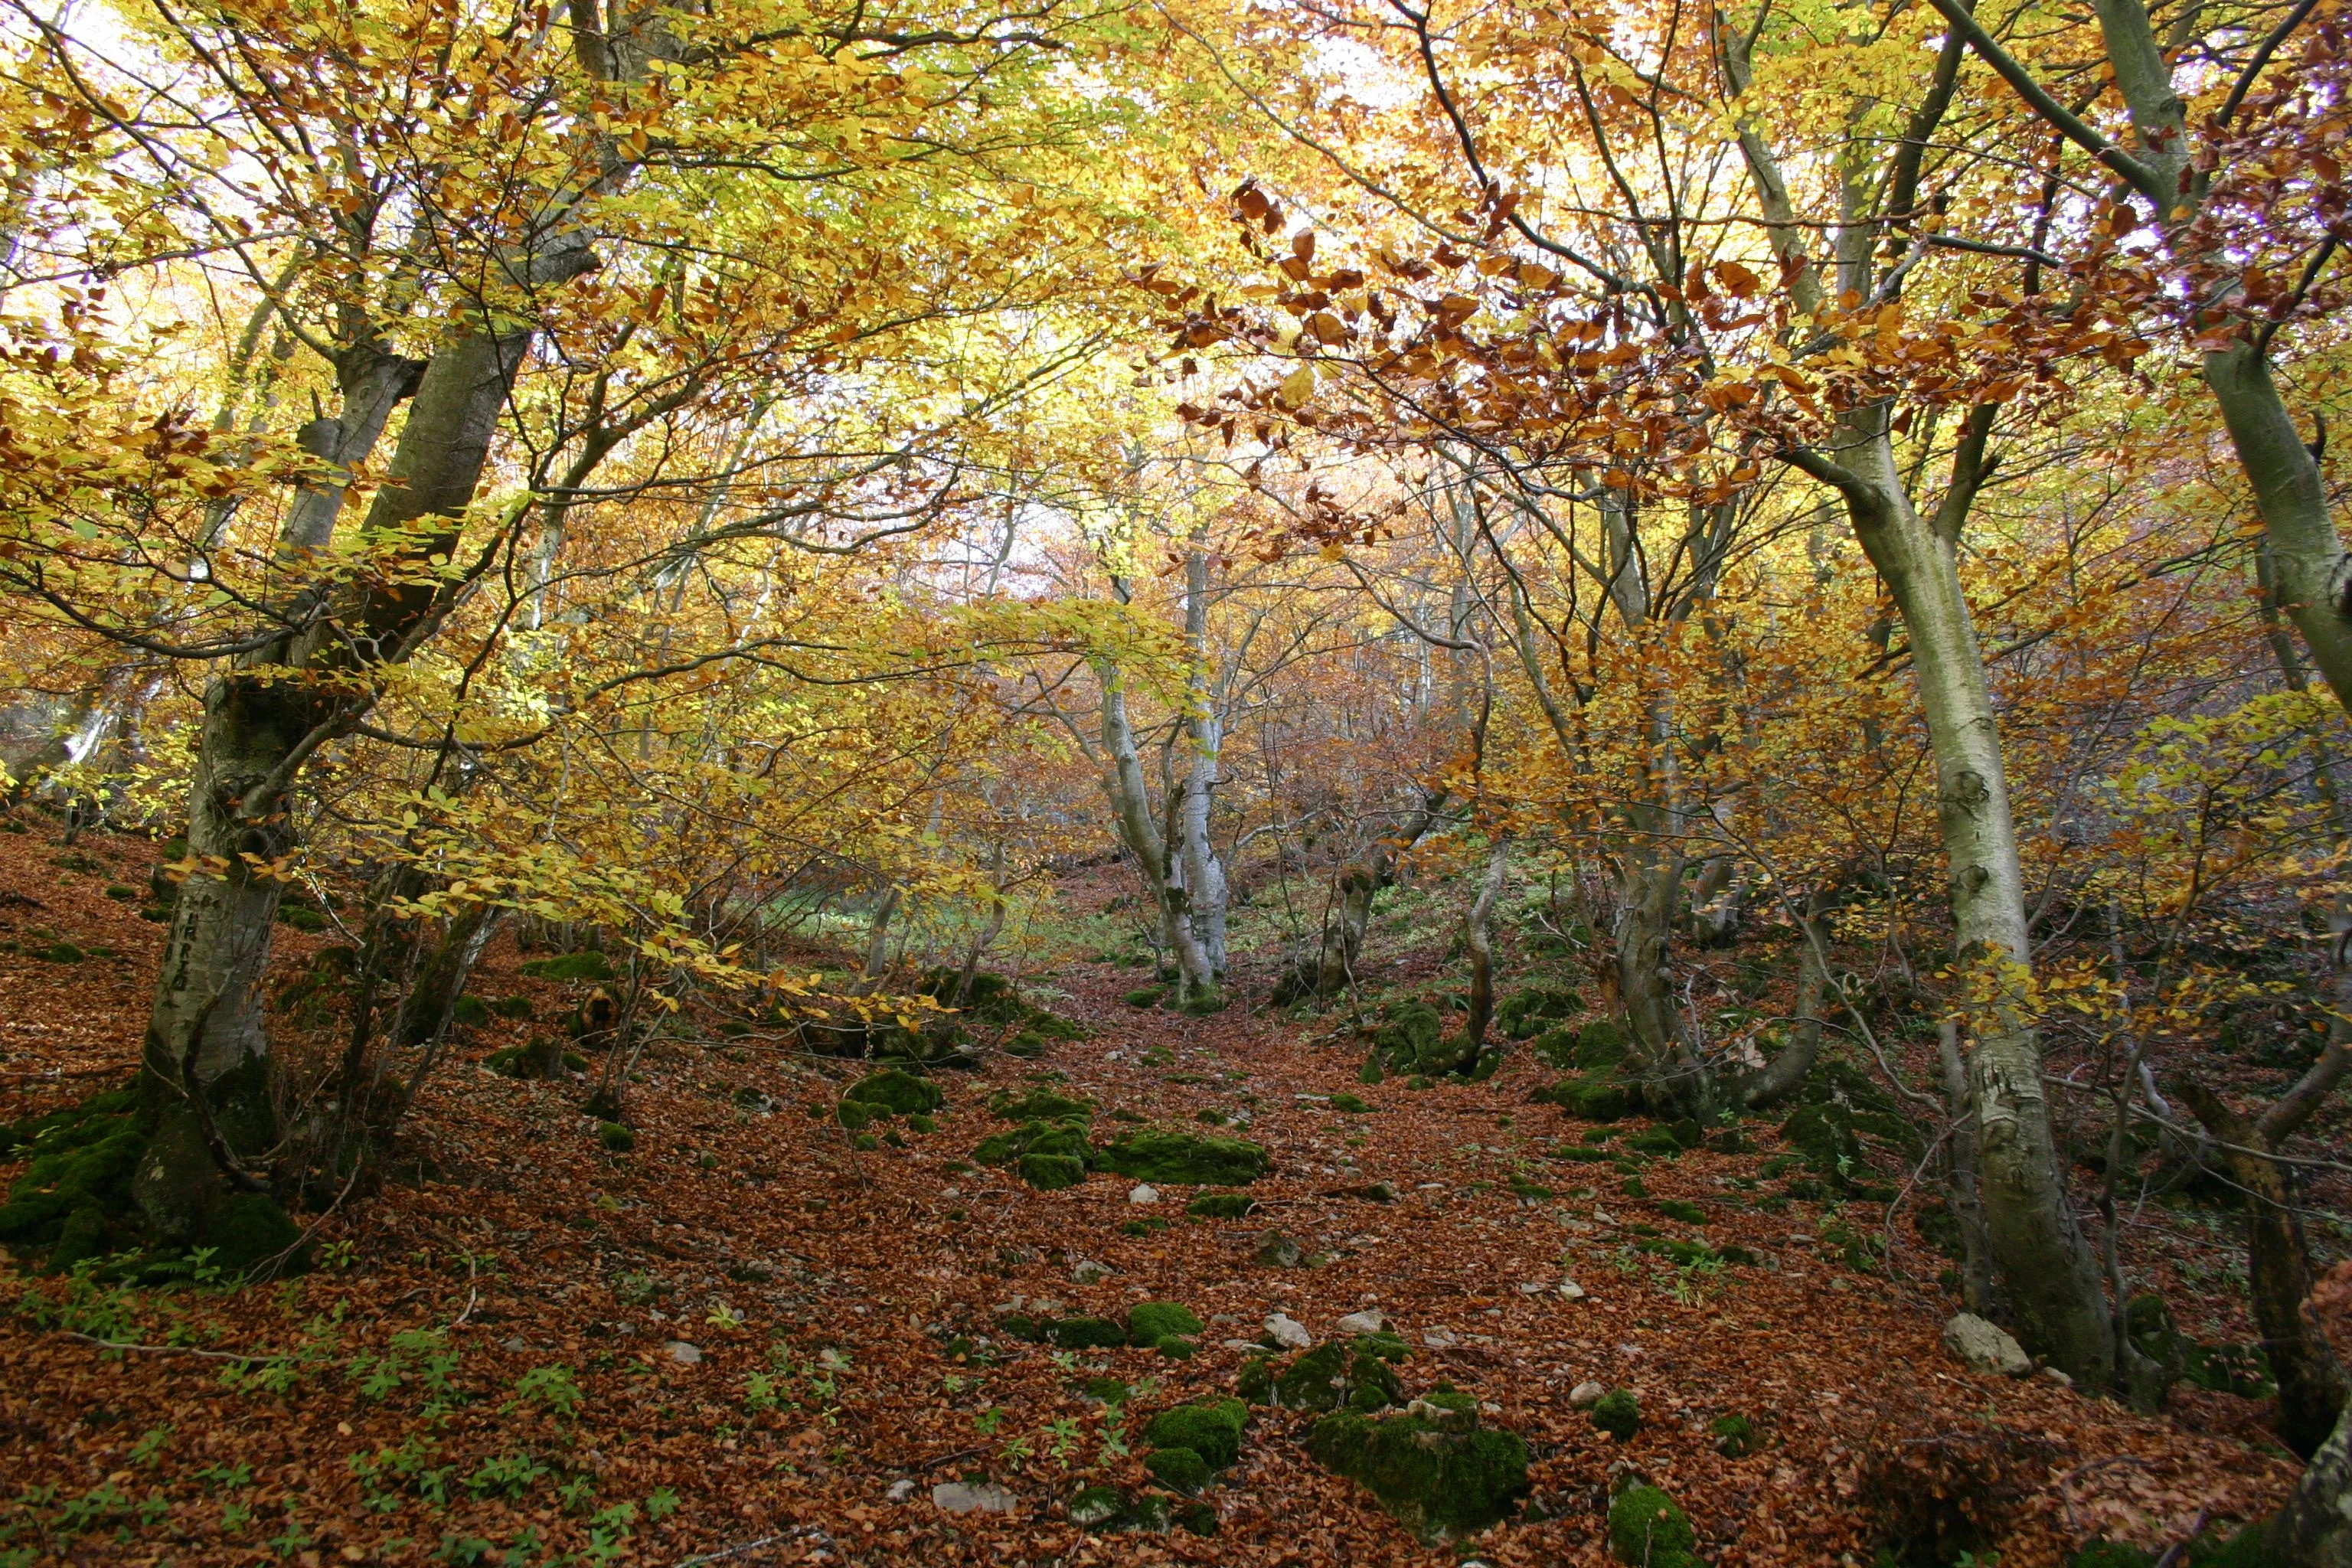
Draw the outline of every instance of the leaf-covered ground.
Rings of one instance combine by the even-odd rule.
[[[608,1153],[574,1084],[516,1083],[477,1065],[534,1024],[492,1018],[431,1085],[408,1142],[423,1175],[318,1221],[309,1274],[236,1290],[139,1291],[10,1273],[0,1323],[1,1562],[625,1562],[1549,1563],[1605,1561],[1603,1505],[1613,1479],[1637,1471],[1690,1510],[1704,1557],[1717,1564],[1867,1562],[1887,1539],[1963,1542],[1969,1515],[1998,1531],[2004,1568],[2052,1562],[2096,1531],[2151,1544],[2273,1507],[2294,1472],[2265,1442],[2261,1404],[2183,1387],[2162,1416],[2138,1417],[2042,1378],[1971,1375],[1941,1352],[1943,1263],[1879,1203],[1777,1202],[1770,1123],[1748,1124],[1753,1152],[1648,1158],[1631,1197],[1617,1164],[1565,1157],[1591,1129],[1528,1097],[1553,1076],[1521,1053],[1491,1082],[1418,1089],[1356,1081],[1362,1050],[1240,1008],[1201,1020],[1123,1006],[1135,970],[1073,963],[1053,977],[1091,1037],[951,1076],[937,1131],[861,1150],[832,1109],[861,1067],[791,1056],[753,1037],[657,1042],[628,1092],[635,1150]],[[1248,1346],[1277,1310],[1327,1340],[1339,1317],[1375,1305],[1412,1347],[1402,1376],[1412,1393],[1447,1380],[1532,1445],[1532,1497],[1515,1519],[1469,1542],[1428,1549],[1304,1454],[1297,1414],[1256,1411],[1236,1465],[1208,1490],[1215,1533],[1089,1534],[1066,1510],[1084,1485],[1144,1489],[1142,1425],[1165,1405],[1231,1391]],[[0,1117],[50,1110],[119,1079],[135,1056],[161,930],[136,912],[153,846],[108,838],[66,852],[38,833],[1,837]],[[1137,1118],[1259,1141],[1275,1160],[1245,1218],[1191,1219],[1181,1186],[1139,1205],[1117,1175],[1045,1194],[967,1158],[998,1121],[988,1096],[1042,1085]],[[1208,1321],[1198,1355],[1055,1351],[1001,1333],[999,1318],[1043,1300],[1114,1319],[1139,1300],[1181,1301]],[[1644,1425],[1624,1442],[1599,1432],[1568,1395],[1588,1379],[1636,1394]],[[474,988],[485,997],[528,996],[541,1027],[564,1005],[562,987],[520,976],[502,940]],[[989,1479],[1012,1494],[1011,1512],[943,1512],[933,1487]],[[1719,1453],[1711,1424],[1736,1414],[1755,1426],[1748,1453]],[[1309,1255],[1287,1268],[1254,1260],[1270,1227]],[[335,934],[286,931],[280,974]],[[1103,1376],[1130,1385],[1123,1404],[1088,1396]],[[1677,1263],[1669,1242],[1705,1243],[1697,1264]]]

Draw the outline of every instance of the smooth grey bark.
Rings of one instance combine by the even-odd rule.
[[[2024,1342],[2079,1380],[2104,1389],[2114,1383],[2117,1353],[2096,1262],[2076,1220],[2057,1158],[2030,989],[2032,952],[2021,860],[1989,678],[1958,573],[1955,539],[1915,511],[1896,468],[1881,407],[1848,418],[1838,464],[1801,452],[1790,459],[1842,493],[1854,531],[1903,617],[1937,773],[1938,820],[1947,859],[1957,953],[1972,996],[1969,1073],[1989,1242]]]
[[[1961,1241],[1960,1293],[1964,1308],[1983,1317],[1994,1308],[1991,1250],[1982,1206],[1976,1121],[1966,1065],[1959,1048],[1958,1021],[1946,1018],[1938,1026],[1938,1058],[1941,1084],[1952,1126],[1946,1164],[1947,1195]]]
[[[1495,1009],[1493,916],[1495,909],[1507,885],[1509,869],[1509,839],[1507,834],[1497,837],[1474,899],[1465,918],[1465,948],[1472,967],[1465,1033],[1472,1053],[1483,1052]]]
[[[1185,894],[1185,912],[1214,984],[1223,985],[1226,966],[1226,929],[1230,893],[1228,876],[1209,833],[1214,790],[1219,779],[1223,727],[1212,681],[1208,625],[1210,594],[1209,558],[1204,537],[1196,535],[1186,556],[1185,635],[1192,659],[1184,728],[1189,758],[1177,815],[1180,872]]]
[[[320,678],[404,658],[441,595],[431,582],[379,581],[375,586],[320,596],[275,644],[246,658],[208,687],[191,795],[188,845],[196,868],[183,883],[169,928],[142,1056],[142,1082],[157,1130],[132,1184],[142,1211],[168,1239],[193,1240],[211,1223],[237,1173],[222,1171],[202,1134],[209,1120],[238,1163],[263,1159],[278,1141],[261,991],[280,888],[271,864],[290,848],[289,791],[306,759],[364,707],[365,698],[331,695]],[[418,380],[414,403],[363,529],[416,568],[454,548],[457,522],[470,503],[530,333],[470,331],[437,352]],[[297,506],[288,514],[287,531],[320,528],[318,510]]]
[[[2297,1568],[2352,1568],[2352,1403],[2347,1403],[2329,1436],[2309,1460],[2297,1487],[2280,1514],[2267,1523],[2265,1542],[2273,1561]]]
[[[1170,853],[1171,834],[1156,819],[1128,707],[1123,673],[1109,660],[1097,660],[1094,667],[1100,693],[1100,734],[1107,763],[1102,783],[1120,839],[1134,857],[1148,896],[1152,900],[1162,949],[1173,953],[1177,970],[1178,1003],[1205,1002],[1216,995],[1218,984],[1213,964],[1192,925],[1181,879],[1181,862]]]
[[[1784,1100],[1804,1083],[1818,1058],[1823,1036],[1822,1015],[1826,982],[1823,949],[1816,920],[1821,902],[1818,897],[1808,901],[1800,931],[1798,980],[1795,987],[1793,1027],[1789,1042],[1770,1062],[1739,1084],[1735,1096],[1748,1110],[1761,1110]]]
[[[1973,1047],[1966,1061],[1988,1247],[2023,1342],[2087,1386],[2113,1387],[2117,1369],[2116,1342],[2097,1263],[2077,1223],[2055,1148],[2030,985],[2032,952],[2018,842],[1990,679],[1959,574],[1956,542],[1984,477],[1992,408],[1972,408],[1957,447],[1950,480],[1932,519],[1917,512],[1894,454],[1888,406],[1881,402],[1846,412],[1832,427],[1832,456],[1793,447],[1780,457],[1838,492],[1856,536],[1902,615],[1937,775],[1938,824],[1946,855],[1957,954],[1970,997]],[[1817,311],[1827,294],[1769,146],[1745,129],[1740,138],[1773,250],[1792,275],[1792,295],[1801,311]],[[1833,235],[1835,288],[1869,296],[1878,229],[1858,197],[1863,173],[1850,146],[1841,160],[1840,219]],[[1906,131],[1906,146],[1931,134],[1948,77],[1939,65],[1937,85]],[[1727,37],[1726,69],[1735,99],[1749,79],[1744,42]],[[1964,37],[1974,26],[1963,0],[1936,0]]]

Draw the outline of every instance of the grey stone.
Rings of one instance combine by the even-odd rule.
[[[666,1352],[673,1362],[685,1365],[698,1365],[705,1357],[700,1348],[688,1342],[674,1340],[667,1342],[664,1348]]]
[[[1445,1349],[1454,1347],[1460,1342],[1458,1337],[1451,1331],[1442,1328],[1433,1328],[1423,1331],[1423,1340],[1425,1345],[1434,1349]]]
[[[886,1492],[886,1500],[892,1503],[903,1503],[909,1500],[916,1489],[917,1484],[912,1479],[903,1478],[892,1483]]]
[[[1287,1268],[1297,1267],[1303,1261],[1304,1254],[1299,1246],[1278,1231],[1270,1229],[1263,1234],[1255,1256],[1257,1262],[1274,1267]]]
[[[1376,1308],[1370,1308],[1339,1318],[1336,1326],[1339,1332],[1348,1334],[1374,1333],[1385,1331],[1387,1323],[1384,1314]]]
[[[2032,1362],[2012,1336],[1985,1319],[1964,1311],[1948,1320],[1943,1331],[1943,1342],[1948,1352],[1972,1371],[2019,1377],[2032,1373]]]
[[[1071,1271],[1073,1280],[1081,1285],[1090,1285],[1097,1283],[1110,1277],[1114,1271],[1110,1267],[1097,1260],[1082,1258],[1074,1265]]]
[[[1559,1294],[1565,1299],[1572,1301],[1585,1300],[1588,1292],[1575,1280],[1569,1280],[1562,1283],[1559,1289]]]
[[[992,1482],[969,1483],[951,1482],[934,1485],[930,1495],[934,1505],[945,1511],[957,1514],[978,1512],[1011,1512],[1017,1507],[1017,1498],[1007,1489]]]
[[[1576,1384],[1568,1397],[1572,1408],[1588,1409],[1598,1404],[1609,1393],[1606,1385],[1595,1380],[1585,1380]]]
[[[1131,1189],[1129,1194],[1129,1200],[1131,1204],[1143,1205],[1157,1204],[1160,1200],[1160,1194],[1155,1187],[1147,1184],[1138,1185]]]
[[[1268,1315],[1264,1325],[1266,1333],[1277,1345],[1288,1350],[1307,1350],[1314,1343],[1312,1336],[1305,1327],[1284,1312],[1276,1311]]]

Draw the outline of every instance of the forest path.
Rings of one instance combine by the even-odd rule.
[[[2140,1419],[2041,1379],[1970,1375],[1944,1356],[1933,1257],[1898,1244],[1901,1281],[1830,1258],[1817,1206],[1755,1207],[1758,1152],[1649,1160],[1635,1199],[1612,1166],[1560,1157],[1588,1129],[1527,1098],[1549,1075],[1521,1053],[1486,1084],[1359,1084],[1360,1050],[1241,1008],[1198,1020],[1123,1005],[1138,971],[1074,963],[1052,977],[1090,1037],[938,1079],[948,1098],[937,1131],[861,1150],[830,1110],[865,1065],[791,1056],[754,1038],[663,1041],[648,1051],[626,1105],[635,1149],[605,1152],[573,1084],[515,1083],[476,1065],[527,1024],[485,1023],[424,1097],[413,1141],[434,1170],[327,1221],[317,1238],[324,1266],[293,1283],[158,1298],[98,1290],[0,1320],[0,1471],[56,1493],[38,1510],[42,1561],[251,1563],[272,1540],[302,1563],[546,1560],[529,1542],[660,1564],[742,1547],[726,1561],[1448,1563],[1305,1456],[1296,1414],[1258,1411],[1235,1467],[1209,1490],[1219,1533],[1087,1537],[1064,1512],[1082,1485],[1143,1486],[1141,1422],[1164,1405],[1231,1392],[1248,1342],[1280,1310],[1324,1341],[1340,1316],[1376,1305],[1412,1345],[1407,1391],[1450,1380],[1532,1445],[1531,1505],[1470,1548],[1488,1563],[1598,1563],[1610,1480],[1630,1468],[1677,1497],[1715,1563],[1836,1563],[1906,1508],[1931,1525],[1933,1481],[2006,1513],[2005,1568],[2046,1562],[2095,1526],[2151,1542],[2203,1509],[2244,1517],[2268,1507],[2293,1472],[2249,1446],[2259,1407],[2189,1390],[2168,1418]],[[0,1115],[56,1109],[93,1082],[24,1077],[133,1056],[152,928],[100,887],[142,879],[153,847],[110,840],[89,873],[55,868],[54,844],[0,841],[7,1029]],[[1097,1143],[1129,1117],[1261,1142],[1274,1159],[1244,1220],[1189,1219],[1182,1187],[1141,1205],[1114,1174],[1045,1193],[966,1158],[991,1131],[990,1095],[1045,1086],[1096,1101]],[[1190,1361],[1132,1349],[1061,1353],[1006,1337],[997,1320],[1045,1300],[1055,1312],[1119,1317],[1139,1300],[1181,1301],[1209,1321]],[[174,1353],[116,1356],[56,1331],[77,1324],[101,1338],[284,1352],[288,1377],[224,1389],[220,1362]],[[1645,1425],[1623,1443],[1595,1430],[1568,1394],[1587,1379],[1636,1393]],[[500,941],[476,988],[530,999],[543,1023],[562,1003]],[[943,1512],[931,1489],[990,1478],[1010,1494],[1011,1512]],[[1685,1239],[1755,1258],[1710,1273],[1635,1247]],[[57,964],[31,955],[35,926],[124,956]],[[517,1388],[560,1367],[581,1394],[569,1415]],[[1709,1423],[1743,1415],[1759,1436],[1744,1458],[1717,1453]],[[1254,1261],[1268,1227],[1311,1255],[1297,1268]],[[1086,1396],[1107,1375],[1136,1388],[1123,1413]],[[282,973],[326,937],[289,933]],[[1703,1224],[1668,1217],[1665,1201],[1699,1205]],[[388,1348],[399,1382],[368,1390]]]

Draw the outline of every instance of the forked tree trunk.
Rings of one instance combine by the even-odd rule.
[[[1493,912],[1508,881],[1509,839],[1498,835],[1485,872],[1465,921],[1465,948],[1470,962],[1470,984],[1465,1035],[1473,1054],[1484,1052],[1486,1037],[1495,1013]]]
[[[290,848],[289,791],[309,754],[361,710],[362,700],[328,695],[319,680],[274,678],[261,667],[289,666],[316,678],[401,658],[437,602],[433,585],[397,581],[339,603],[291,606],[288,615],[312,616],[208,688],[192,790],[188,843],[196,868],[183,883],[168,931],[142,1055],[142,1080],[155,1131],[134,1179],[134,1194],[148,1218],[166,1238],[186,1242],[203,1235],[231,1189],[205,1127],[208,1123],[236,1163],[263,1160],[278,1141],[261,987],[280,889],[272,864]],[[530,334],[473,332],[439,351],[418,381],[414,405],[364,526],[372,539],[402,545],[401,557],[416,567],[454,547],[456,521],[470,503]],[[326,535],[306,496],[289,511],[289,549]]]
[[[1177,999],[1180,1005],[1204,1005],[1213,1000],[1219,990],[1215,969],[1191,921],[1186,890],[1181,882],[1181,860],[1171,853],[1170,833],[1155,817],[1127,705],[1123,673],[1106,659],[1095,665],[1101,698],[1100,731],[1108,764],[1102,784],[1122,841],[1135,858],[1148,895],[1152,900],[1162,948],[1173,953],[1177,970]]]

